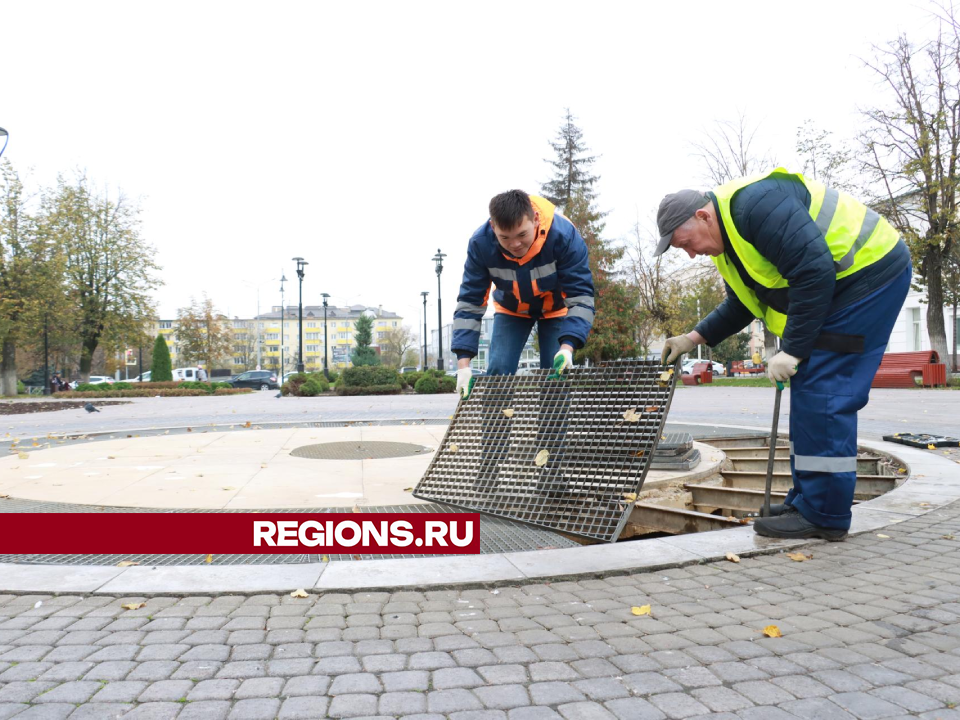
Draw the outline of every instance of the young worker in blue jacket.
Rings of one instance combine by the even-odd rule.
[[[768,363],[768,375],[773,382],[790,380],[790,454],[793,484],[784,504],[771,507],[771,517],[755,521],[756,532],[767,537],[844,539],[850,526],[857,462],[857,414],[868,402],[869,390],[910,285],[911,261],[908,249],[895,230],[883,217],[851,196],[779,167],[770,173],[732,181],[707,193],[686,189],[664,197],[658,212],[659,241],[657,255],[674,246],[691,256],[709,255],[726,283],[727,298],[688,334],[667,339],[662,356],[667,364],[704,342],[712,347],[746,327],[757,316],[782,340],[780,350]]]
[[[512,190],[495,196],[489,203],[490,218],[471,236],[455,314],[452,347],[458,358],[457,389],[463,398],[468,397],[472,388],[471,359],[477,355],[482,320],[488,304],[491,282],[495,287],[493,298],[495,316],[486,373],[490,375],[515,374],[522,350],[533,327],[537,323],[542,368],[552,368],[560,375],[572,364],[573,351],[584,346],[594,318],[594,291],[586,244],[572,223],[560,214],[549,201],[518,190]]]

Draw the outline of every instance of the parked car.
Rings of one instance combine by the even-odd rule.
[[[197,381],[197,367],[185,367],[172,370],[172,377],[173,381]]]
[[[135,382],[150,382],[151,371],[147,371],[140,375],[139,375],[134,378],[127,381],[132,383]]]
[[[236,388],[250,388],[262,390],[275,389],[279,389],[280,385],[276,374],[270,371],[248,371],[241,374],[230,380],[230,384]]]
[[[684,360],[681,366],[681,373],[685,375],[691,373],[694,366],[698,363],[710,362],[712,366],[712,371],[714,376],[721,376],[725,375],[725,369],[723,365],[718,362],[704,359],[699,360],[695,358],[689,359]]]
[[[400,374],[404,374],[408,373],[417,372],[417,367],[413,366],[405,366],[407,367],[402,367],[400,370]]]
[[[92,374],[85,384],[112,384],[115,382],[114,378],[107,376],[94,376]],[[70,389],[75,389],[80,383],[79,379],[69,383]]]

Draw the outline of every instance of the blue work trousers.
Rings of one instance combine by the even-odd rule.
[[[871,385],[889,340],[890,335],[910,286],[911,271],[909,267],[899,277],[865,298],[830,315],[825,322],[820,336],[862,336],[863,352],[840,352],[816,348],[809,357],[801,362],[790,383],[790,410],[789,427],[793,486],[785,500],[800,512],[804,518],[821,527],[849,529],[856,482],[857,444],[857,414],[868,402]]]
[[[554,357],[559,350],[559,335],[562,318],[536,320],[508,315],[503,313],[495,313],[494,322],[486,371],[486,375],[511,375],[516,373],[523,348],[533,328],[534,324],[538,324],[538,338],[540,353],[540,368],[552,368]]]

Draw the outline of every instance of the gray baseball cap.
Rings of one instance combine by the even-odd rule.
[[[658,210],[657,219],[658,230],[661,236],[654,255],[659,256],[669,248],[674,231],[689,219],[694,216],[695,212],[711,202],[710,198],[703,192],[689,189],[685,189],[674,193],[666,195],[661,202]]]

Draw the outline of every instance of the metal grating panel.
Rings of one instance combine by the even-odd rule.
[[[616,361],[596,367],[571,369],[563,380],[547,380],[547,370],[520,376],[481,376],[468,400],[460,403],[437,453],[414,492],[415,497],[458,506],[596,540],[612,542],[618,538],[629,513],[623,494],[639,492],[659,440],[675,384],[676,373],[666,383],[660,379],[666,368],[655,361]]]

